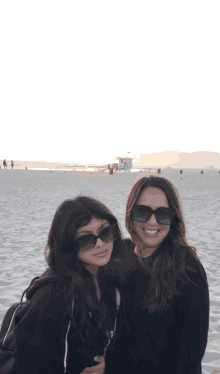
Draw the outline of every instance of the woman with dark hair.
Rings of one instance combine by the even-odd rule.
[[[80,196],[76,198],[64,201],[58,208],[54,216],[45,250],[45,256],[48,266],[47,270],[33,285],[29,291],[27,308],[22,310],[22,315],[17,315],[15,331],[15,374],[42,374],[69,373],[73,374],[86,373],[104,373],[104,368],[103,358],[96,367],[95,356],[104,356],[108,346],[112,345],[115,339],[116,320],[120,301],[120,294],[113,280],[105,275],[105,268],[107,264],[109,273],[109,262],[123,257],[123,243],[119,226],[115,216],[100,202],[90,197]]]
[[[127,245],[127,262],[130,268],[127,272],[122,294],[125,314],[130,330],[129,337],[122,333],[114,351],[108,353],[106,357],[106,373],[113,373],[186,374],[201,374],[201,363],[206,349],[209,323],[209,298],[208,285],[205,271],[194,248],[187,243],[185,225],[177,191],[171,182],[164,178],[152,176],[139,179],[131,190],[126,207],[126,227],[133,241],[126,239]],[[117,361],[117,370],[113,365]]]

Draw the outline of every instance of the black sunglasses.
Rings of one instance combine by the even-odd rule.
[[[98,238],[99,238],[105,243],[116,240],[117,236],[115,225],[113,225],[111,226],[106,227],[102,230],[101,230],[100,234],[97,236],[93,234],[87,234],[80,237],[76,240],[76,245],[78,250],[89,250],[93,249],[96,245]]]
[[[137,205],[133,207],[132,212],[132,220],[136,221],[137,222],[146,222],[150,219],[152,214],[154,214],[156,218],[158,224],[169,225],[172,223],[174,216],[174,212],[175,212],[173,208],[164,207],[160,207],[155,210],[152,210],[151,207],[143,205]]]

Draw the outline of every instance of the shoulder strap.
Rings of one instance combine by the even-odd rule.
[[[40,277],[36,277],[34,278],[33,278],[30,284],[24,291],[21,298],[21,301],[18,303],[13,304],[7,311],[2,323],[1,329],[0,340],[2,339],[2,344],[4,347],[5,342],[10,331],[14,329],[15,327],[15,316],[26,306],[26,302],[27,301],[23,302],[23,298],[25,294],[29,289],[31,287],[35,280],[39,278]]]
[[[0,341],[2,341],[2,346],[4,346],[7,336],[10,331],[15,325],[14,320],[15,322],[15,316],[20,307],[20,303],[16,303],[8,309],[2,323],[0,335]]]

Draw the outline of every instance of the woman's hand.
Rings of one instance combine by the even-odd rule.
[[[94,366],[85,368],[81,374],[104,374],[105,370],[105,360],[104,356],[98,356],[93,359],[97,362],[99,362],[100,363]]]

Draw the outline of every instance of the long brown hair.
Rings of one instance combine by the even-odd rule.
[[[172,300],[174,295],[178,295],[181,293],[177,289],[177,282],[184,284],[188,281],[191,281],[186,274],[186,267],[185,260],[186,250],[190,251],[190,254],[199,262],[196,249],[188,244],[186,237],[186,229],[178,193],[177,190],[171,182],[165,178],[154,176],[140,178],[133,186],[128,197],[126,208],[126,213],[125,220],[127,229],[133,241],[137,241],[138,236],[131,218],[131,212],[139,197],[144,189],[150,187],[160,188],[165,194],[168,200],[169,206],[174,209],[174,218],[170,226],[170,230],[166,237],[153,254],[141,262],[142,268],[150,274],[151,290],[151,296],[146,296],[142,303],[148,310],[150,312],[165,309],[170,306],[168,300]]]

